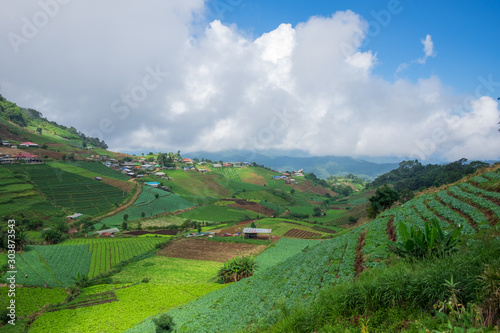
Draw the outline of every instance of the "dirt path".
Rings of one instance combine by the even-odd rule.
[[[115,209],[114,210],[96,218],[94,220],[103,218],[115,215],[120,212],[123,211],[133,205],[142,191],[142,187],[137,183],[136,184],[135,179],[132,179],[128,181],[133,181],[136,185],[137,187],[137,191],[127,203]]]

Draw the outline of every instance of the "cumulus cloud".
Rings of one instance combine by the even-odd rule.
[[[416,84],[405,80],[389,82],[371,73],[377,62],[376,51],[358,49],[366,31],[367,21],[351,11],[338,12],[328,17],[315,17],[294,26],[285,23],[256,38],[250,38],[233,26],[228,26],[216,20],[205,25],[201,19],[205,10],[203,0],[151,1],[147,4],[127,1],[102,3],[97,1],[71,2],[61,7],[59,13],[15,54],[7,38],[0,41],[0,61],[11,65],[0,68],[2,94],[23,106],[37,108],[51,119],[82,130],[89,135],[102,137],[114,151],[215,151],[227,149],[300,149],[316,155],[383,156],[417,157],[424,160],[436,155],[453,158],[499,158],[499,140],[494,136],[499,118],[498,105],[489,97],[476,98],[462,113],[456,113],[452,106],[460,101],[459,97],[449,95],[437,77],[422,78]],[[22,33],[23,15],[29,20],[40,9],[37,4],[13,4],[15,15],[0,14],[1,34],[11,32]],[[425,58],[434,55],[432,41],[429,35],[424,41]]]

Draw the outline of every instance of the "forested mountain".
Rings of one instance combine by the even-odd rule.
[[[372,183],[374,187],[386,184],[392,184],[397,191],[405,189],[409,189],[413,191],[431,187],[438,187],[444,184],[448,184],[456,181],[467,175],[474,173],[478,169],[488,165],[488,163],[477,161],[468,162],[465,158],[459,160],[448,164],[441,165],[433,164],[424,165],[417,160],[411,161],[404,161],[400,163],[398,168],[377,177]]]

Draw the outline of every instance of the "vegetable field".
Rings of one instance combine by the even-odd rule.
[[[160,237],[156,238],[152,237],[148,237],[144,238],[106,238],[84,239],[74,239],[64,242],[64,244],[78,245],[85,244],[91,253],[91,258],[89,271],[88,273],[90,279],[100,274],[108,271],[121,261],[127,260],[146,252],[153,250],[157,245],[166,242],[167,238]]]
[[[150,278],[150,283],[161,284],[174,284],[178,285],[214,282],[218,271],[221,266],[221,262],[205,261],[167,257],[161,256],[156,256],[137,262],[131,263],[120,272],[112,277],[115,282],[126,283],[133,283],[142,281],[145,278]]]
[[[81,276],[88,274],[91,257],[88,245],[44,245],[27,247],[26,252],[16,254],[16,268],[17,270],[16,283],[29,286],[45,286],[45,284],[50,287],[67,287],[73,284],[79,272]],[[2,279],[5,281],[6,276]]]
[[[259,271],[251,277],[232,284],[225,288],[209,294],[181,307],[174,309],[169,312],[181,332],[234,332],[240,330],[246,330],[257,327],[262,323],[271,323],[281,314],[276,305],[280,303],[290,306],[297,302],[304,304],[313,301],[322,287],[348,280],[353,280],[355,273],[355,267],[356,249],[361,230],[355,230],[340,237],[319,242],[316,246],[305,248],[305,244],[301,242],[302,250],[280,263]],[[150,325],[147,321],[129,332],[139,332]]]
[[[43,164],[41,165],[17,165],[16,168],[27,174],[35,185],[49,200],[55,204],[66,208],[74,212],[78,212],[84,214],[95,215],[106,212],[113,208],[115,204],[119,204],[123,199],[124,193],[120,190],[103,182],[98,181]]]
[[[62,310],[53,312],[47,312],[38,317],[30,328],[30,332],[36,333],[57,332],[83,332],[87,333],[108,332],[123,332],[148,317],[188,302],[210,292],[224,287],[224,285],[217,284],[177,285],[159,285],[147,283],[143,283],[120,289],[108,290],[115,293],[118,301],[93,306]]]
[[[61,302],[65,299],[66,295],[64,288],[51,288],[26,287],[22,288],[16,288],[16,316],[25,316],[37,312],[46,304],[55,304]],[[9,291],[8,287],[2,287],[0,290],[0,306],[2,309],[7,307],[9,299],[8,295]]]

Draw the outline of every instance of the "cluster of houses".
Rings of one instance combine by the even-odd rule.
[[[4,154],[0,153],[0,164],[8,164],[17,163],[22,161],[26,163],[42,163],[44,159],[37,155],[26,152],[21,152],[17,154]],[[39,145],[35,143],[27,142],[21,143],[17,145],[13,145],[7,140],[2,140],[2,147],[8,147],[14,149],[21,148],[38,147]]]
[[[298,171],[294,171],[290,174],[291,173],[282,172],[282,174],[281,175],[273,176],[272,179],[277,180],[285,180],[285,184],[297,184],[297,183],[293,177],[303,177],[303,171],[302,169]],[[273,170],[273,171],[278,172],[278,171]]]

